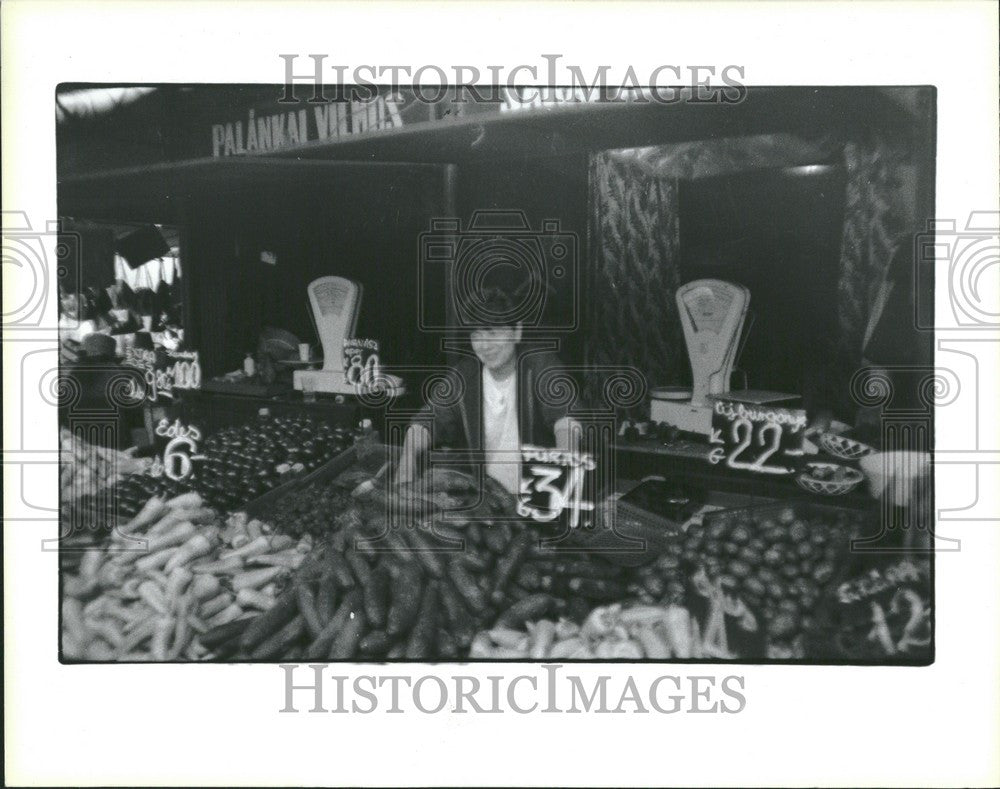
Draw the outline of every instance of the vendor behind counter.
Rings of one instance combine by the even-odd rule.
[[[133,431],[144,429],[141,393],[143,383],[137,370],[120,365],[115,356],[116,342],[111,336],[100,333],[92,333],[84,337],[77,351],[77,361],[62,363],[60,371],[59,402],[59,425],[71,428],[75,425],[110,425],[111,430],[94,430],[89,432],[88,441],[102,446],[123,449],[135,444]]]

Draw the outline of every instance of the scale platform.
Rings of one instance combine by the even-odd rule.
[[[799,398],[795,395],[760,390],[730,391],[729,387],[750,299],[749,290],[741,285],[714,279],[702,279],[687,283],[677,290],[676,301],[683,329],[692,371],[692,388],[686,391],[679,387],[662,387],[651,390],[650,417],[652,421],[672,425],[683,431],[710,436],[712,430],[713,402],[720,397],[755,404],[772,404],[790,402]]]

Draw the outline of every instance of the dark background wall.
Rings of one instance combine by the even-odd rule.
[[[426,229],[428,216],[440,214],[445,204],[442,167],[398,168],[345,172],[228,195],[212,194],[189,206],[190,220],[182,240],[192,346],[199,348],[207,376],[238,368],[246,351],[255,348],[259,332],[265,325],[289,330],[305,342],[318,343],[306,294],[306,286],[317,277],[334,274],[359,281],[364,289],[357,336],[379,339],[387,366],[440,359],[434,338],[417,330],[418,235]],[[276,254],[277,266],[261,262],[262,249]]]

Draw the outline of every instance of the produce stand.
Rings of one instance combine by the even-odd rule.
[[[306,287],[331,274],[359,283],[365,294],[356,336],[379,340],[388,371],[406,378],[408,397],[379,404],[328,394],[309,402],[286,381],[176,389],[164,411],[168,423],[199,428],[206,438],[251,424],[260,411],[318,431],[353,428],[367,418],[384,434],[414,415],[426,379],[455,362],[459,306],[445,286],[456,261],[421,281],[421,241],[439,217],[467,217],[485,207],[516,206],[535,237],[558,214],[558,232],[579,242],[579,290],[557,287],[548,304],[564,358],[581,380],[579,412],[657,428],[650,400],[607,403],[601,369],[640,370],[649,385],[693,389],[697,375],[674,295],[695,281],[710,279],[732,297],[763,281],[749,303],[794,304],[760,334],[791,320],[790,340],[836,331],[859,365],[870,278],[884,263],[850,256],[847,246],[887,217],[846,217],[844,205],[821,204],[824,219],[795,235],[802,249],[764,239],[800,266],[785,282],[768,267],[713,273],[736,241],[686,234],[726,213],[714,190],[728,176],[733,190],[785,189],[773,212],[803,219],[813,207],[796,185],[818,177],[824,196],[880,179],[889,139],[904,146],[918,215],[933,216],[933,122],[887,89],[753,88],[741,102],[577,104],[502,114],[497,106],[421,116],[400,128],[351,131],[276,150],[232,156],[178,145],[174,160],[59,176],[59,214],[98,221],[171,222],[181,228],[186,343],[199,352],[203,382],[233,372],[269,325],[313,341]],[[601,512],[651,475],[682,483],[700,494],[700,505],[623,562],[598,549],[610,538],[581,528],[555,552],[544,547],[558,532],[518,512],[518,501],[492,482],[433,467],[424,485],[398,489],[382,469],[387,454],[369,439],[276,483],[275,467],[248,426],[245,446],[176,483],[150,483],[145,474],[107,482],[110,499],[128,506],[103,524],[103,536],[63,546],[61,657],[67,661],[219,660],[646,660],[926,664],[933,660],[933,558],[852,552],[851,541],[880,532],[883,512],[853,461],[821,454],[795,455],[793,474],[710,460],[718,446],[705,430],[663,441],[618,434],[611,448],[615,486],[591,504]],[[208,97],[178,140],[210,140],[209,129],[243,122],[211,116],[212,96],[228,94],[233,116],[247,117],[240,91],[190,89],[177,102]],[[841,476],[813,481],[843,495],[811,495],[796,480],[811,463],[836,462]],[[816,255],[840,268],[823,269],[792,297],[782,292]],[[63,509],[99,519],[105,514],[66,494]],[[787,411],[803,410],[804,387],[796,388]],[[649,536],[649,521],[617,525]],[[925,336],[915,353],[927,362],[932,344]],[[757,182],[754,174],[768,163],[779,172]],[[932,416],[921,414],[921,429],[932,436]],[[700,209],[678,221],[678,204]],[[720,236],[742,230],[720,220]],[[934,282],[920,273],[921,298]]]

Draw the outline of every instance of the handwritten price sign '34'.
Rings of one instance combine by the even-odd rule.
[[[550,522],[557,519],[566,511],[570,528],[577,528],[580,524],[581,513],[594,511],[594,502],[584,499],[586,475],[594,471],[596,464],[593,457],[588,454],[525,446],[522,450],[522,473],[517,508],[519,516],[528,517],[537,522]]]

